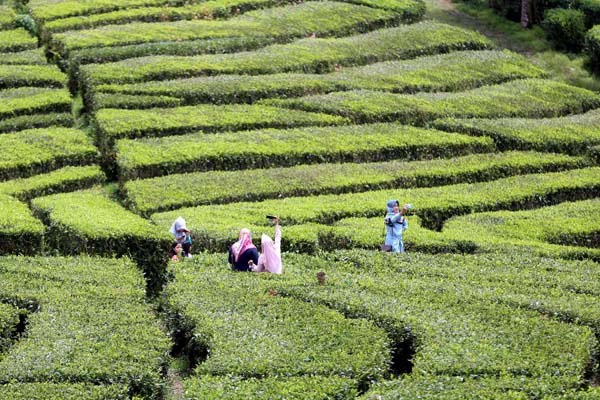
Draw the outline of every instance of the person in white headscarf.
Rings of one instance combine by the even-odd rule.
[[[258,263],[258,251],[252,242],[252,238],[250,230],[244,227],[240,232],[238,237],[238,241],[231,246],[229,250],[228,262],[230,263],[234,271],[249,271],[250,264],[254,265],[254,264]]]
[[[169,230],[170,233],[173,234],[176,242],[182,244],[183,252],[186,257],[191,257],[191,251],[192,239],[190,230],[186,226],[186,222],[183,217],[179,216],[174,222]]]
[[[258,259],[258,264],[250,268],[255,272],[268,272],[278,274],[282,274],[281,244],[281,229],[279,224],[279,220],[276,216],[274,219],[275,225],[275,242],[272,238],[265,234],[261,235],[261,253]]]

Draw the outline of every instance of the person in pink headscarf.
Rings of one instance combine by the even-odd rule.
[[[250,230],[245,228],[240,231],[238,241],[236,242],[230,247],[228,261],[231,265],[234,271],[250,271],[250,265],[254,265],[258,263],[258,258],[259,258],[257,249],[252,242],[252,238]]]
[[[274,219],[275,225],[275,242],[268,235],[263,234],[261,238],[261,254],[259,257],[257,266],[251,266],[251,270],[255,272],[268,272],[278,274],[282,274],[281,245],[281,229],[279,224],[279,220],[276,216]]]

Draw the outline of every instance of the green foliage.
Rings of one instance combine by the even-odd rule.
[[[587,32],[585,39],[585,48],[591,62],[590,63],[593,69],[600,72],[600,25],[596,25]]]
[[[76,383],[45,383],[12,383],[4,385],[0,385],[0,400],[79,400],[83,399],[92,400],[118,400],[128,398],[128,389],[126,385],[119,384],[103,385]]]
[[[347,66],[362,65],[376,61],[413,58],[422,55],[442,53],[460,49],[484,49],[489,47],[490,42],[480,34],[447,25],[430,22],[421,23],[380,30],[357,36],[327,39],[313,38],[302,39],[289,44],[272,45],[253,52],[233,54],[203,55],[194,57],[156,56],[99,65],[88,65],[81,68],[81,82],[88,91],[94,85],[105,83],[128,83],[217,74],[266,74],[291,71],[312,72],[332,72],[336,64]],[[122,74],[122,70],[127,70],[128,74]]]
[[[359,192],[386,188],[435,186],[495,179],[513,175],[580,167],[585,164],[583,160],[570,157],[535,153],[516,153],[471,155],[459,157],[459,148],[453,158],[412,162],[394,161],[370,163],[322,164],[284,168],[259,169],[227,172],[223,171],[189,174],[168,175],[163,177],[128,181],[123,187],[128,205],[132,210],[144,214],[187,206],[242,201],[256,201],[269,198],[337,193]],[[448,144],[447,148],[451,149],[452,145]]]
[[[67,79],[66,75],[59,71],[57,67],[48,65],[47,66],[35,65],[0,65],[0,88],[4,88],[24,86],[30,86],[47,87],[60,88],[64,87]]]
[[[364,383],[383,378],[390,360],[387,337],[383,331],[367,321],[358,319],[347,319],[341,314],[326,307],[280,296],[267,290],[278,281],[286,279],[255,274],[240,274],[221,267],[215,268],[222,256],[197,255],[193,262],[178,264],[173,270],[176,279],[166,287],[167,306],[169,313],[179,314],[180,318],[190,322],[195,346],[202,348],[210,355],[194,368],[194,373],[199,375],[208,374],[222,376],[255,377],[331,376],[346,377]],[[212,262],[207,265],[203,261],[208,258]],[[172,329],[181,328],[177,324]]]
[[[494,246],[509,242],[513,244],[523,243],[528,244],[535,242],[549,243],[558,245],[597,248],[600,244],[600,200],[595,199],[576,202],[566,202],[559,205],[532,210],[523,211],[479,213],[450,219],[444,226],[443,233],[449,236],[459,236],[478,243],[481,247]]]
[[[69,128],[47,128],[45,129],[35,129],[0,135],[0,180],[4,180],[25,177],[57,169],[67,165],[83,165],[94,163],[98,158],[97,150],[86,133],[80,130]]]
[[[0,64],[5,65],[46,65],[47,61],[42,48],[35,48],[37,49],[28,50],[17,52],[0,52]]]
[[[36,175],[28,178],[16,179],[5,181],[0,183],[0,192],[13,196],[23,201],[30,200],[35,197],[44,196],[56,193],[73,191],[88,188],[105,182],[106,176],[99,166],[95,165],[89,166],[68,166],[48,173]]]
[[[21,115],[48,112],[70,112],[71,108],[71,99],[69,93],[66,89],[34,88],[28,87],[19,87],[21,88],[8,89],[0,91],[0,119],[4,119]]]
[[[98,398],[103,394],[119,399],[127,387],[128,397],[138,395],[151,399],[161,399],[162,381],[159,371],[165,362],[169,344],[145,299],[142,276],[129,260],[112,260],[81,256],[77,258],[25,257],[3,257],[0,261],[0,300],[27,306],[27,334],[0,359],[0,380],[3,389],[18,390],[26,393],[35,387],[17,387],[18,383],[48,382],[62,385],[68,396],[75,397],[74,391],[82,395],[88,391],[91,398]],[[57,398],[56,390],[61,387],[49,384],[47,388],[37,386],[42,393],[48,392],[48,398]],[[70,383],[81,383],[81,387],[66,387]],[[85,386],[100,385],[95,389]],[[13,386],[3,386],[10,382]]]
[[[73,126],[74,122],[73,115],[70,113],[49,113],[25,115],[9,118],[7,118],[0,120],[0,133],[18,131],[28,129],[39,128],[56,127],[58,126],[69,127]]]
[[[489,182],[460,184],[429,188],[404,189],[399,195],[398,188],[360,193],[287,198],[279,200],[267,200],[259,202],[241,202],[224,205],[201,206],[154,214],[151,219],[166,230],[179,214],[186,219],[200,248],[223,251],[242,228],[248,227],[254,230],[264,230],[267,222],[264,216],[268,214],[278,215],[284,225],[283,248],[296,249],[295,237],[284,234],[287,226],[315,223],[330,224],[346,217],[381,217],[385,210],[385,205],[389,199],[399,198],[402,203],[411,203],[415,205],[414,214],[420,217],[423,226],[430,229],[440,229],[445,220],[453,216],[492,210],[515,210],[538,207],[559,202],[593,197],[600,185],[598,167],[562,172],[514,176]]]
[[[167,96],[161,96],[147,95],[149,96],[140,95],[110,94],[100,93],[95,98],[94,104],[93,108],[110,108],[133,109],[141,109],[163,107],[174,107],[181,106],[182,102],[179,98]]]
[[[105,25],[126,24],[134,22],[148,22],[202,19],[211,19],[221,17],[228,17],[233,14],[258,8],[265,8],[288,2],[284,0],[213,0],[201,2],[197,4],[183,4],[178,7],[162,6],[118,9],[114,11],[55,19],[44,24],[45,34],[74,30],[89,29]],[[115,8],[120,6],[123,2],[114,2]]]
[[[20,313],[19,309],[13,305],[9,304],[0,303],[0,352],[5,352],[10,346],[17,335],[17,329],[20,319],[19,320]]]
[[[575,7],[580,10],[584,12],[585,16],[585,24],[586,28],[591,28],[600,21],[600,1],[596,0],[575,0]]]
[[[324,112],[348,117],[357,123],[384,121],[397,121],[409,124],[424,125],[431,119],[446,117],[479,117],[484,118],[513,117],[550,117],[573,113],[583,112],[600,106],[600,96],[594,92],[549,80],[530,79],[510,82],[498,85],[479,88],[459,93],[427,93],[411,95],[395,94],[364,90],[332,93],[325,95],[310,96],[297,99],[284,99],[262,100],[261,104],[278,106],[309,111]]]
[[[9,6],[4,5],[0,5],[0,30],[8,30],[16,28],[16,19],[17,15],[13,8]]]
[[[187,400],[206,398],[226,398],[232,400],[241,400],[265,398],[276,400],[296,400],[308,398],[318,400],[333,399],[355,399],[358,394],[354,381],[341,377],[335,377],[311,376],[266,378],[262,379],[241,379],[233,377],[224,377],[202,376],[200,377],[192,377],[183,381],[185,394],[183,398]]]
[[[149,136],[161,136],[181,134],[197,131],[211,132],[220,131],[230,131],[266,127],[282,128],[286,127],[342,124],[348,120],[340,117],[323,114],[300,111],[292,111],[274,107],[255,105],[227,105],[223,106],[207,105],[198,105],[173,108],[155,108],[142,110],[101,109],[96,114],[96,120],[100,142],[109,142],[121,138],[131,138]]]
[[[65,32],[53,35],[51,45],[58,51],[64,54],[70,51],[90,47],[104,47],[167,41],[181,41],[228,37],[270,36],[280,41],[288,41],[294,38],[303,37],[315,33],[320,36],[332,35],[341,36],[354,32],[362,32],[397,22],[398,14],[384,10],[338,2],[315,2],[311,1],[292,6],[279,7],[249,12],[243,15],[226,20],[200,20],[169,22],[139,23],[101,27],[95,29]]]
[[[510,118],[488,119],[461,119],[449,118],[435,121],[433,125],[438,129],[478,136],[487,136],[492,137],[500,150],[510,149],[531,150],[572,154],[586,154],[593,145],[600,145],[600,132],[597,128],[600,123],[600,113],[597,109],[586,113],[564,117],[541,119]]]
[[[99,188],[68,193],[58,194],[32,199],[32,210],[48,225],[46,245],[62,254],[87,254],[109,256],[128,256],[135,260],[144,272],[150,294],[155,294],[166,278],[165,268],[169,246],[172,239],[167,230],[163,230],[144,219],[128,211],[115,202],[109,199],[106,192]]]
[[[29,255],[39,253],[42,249],[42,238],[44,234],[44,225],[37,219],[32,214],[27,205],[10,196],[1,193],[0,196],[0,254],[24,254]]]
[[[342,162],[377,161],[394,159],[413,160],[466,154],[472,152],[487,152],[493,149],[489,140],[484,138],[475,140],[462,135],[451,134],[396,124],[372,124],[320,128],[316,127],[279,130],[270,129],[219,134],[215,135],[198,134],[164,138],[151,138],[139,140],[119,140],[116,145],[117,157],[121,180],[185,172],[213,170],[236,170],[250,168],[268,168],[325,162]]]
[[[37,46],[37,39],[29,34],[25,29],[21,28],[17,28],[10,30],[0,30],[0,52],[18,52],[26,50],[35,49]]]
[[[532,78],[545,76],[544,72],[531,64],[522,57],[514,53],[495,51],[464,51],[440,55],[420,57],[414,60],[381,62],[361,67],[345,68],[338,72],[326,74],[310,74],[290,73],[254,76],[238,75],[225,75],[166,81],[154,81],[136,84],[101,84],[88,94],[87,103],[104,103],[105,93],[114,93],[113,100],[127,95],[148,96],[171,96],[179,98],[188,104],[203,103],[223,103],[254,102],[258,99],[272,97],[292,97],[343,90],[366,89],[400,92],[435,91],[457,91],[519,78]]]
[[[557,8],[546,11],[544,20],[542,25],[546,32],[548,38],[557,49],[566,51],[579,52],[582,48],[584,44],[584,37],[586,30],[584,22],[584,13],[580,10]]]

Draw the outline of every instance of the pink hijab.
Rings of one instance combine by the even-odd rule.
[[[268,235],[263,234],[261,238],[261,255],[259,256],[258,265],[263,267],[264,271],[277,274],[281,274],[282,270],[282,263],[281,259],[280,246],[277,246],[273,241]],[[279,239],[280,241],[280,232],[277,225],[276,230],[276,240]]]
[[[256,248],[252,242],[252,238],[250,230],[244,227],[239,234],[239,240],[232,245],[232,254],[233,252],[235,262],[237,262],[240,256],[247,250],[252,248]]]

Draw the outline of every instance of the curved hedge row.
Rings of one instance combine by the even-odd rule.
[[[223,251],[227,249],[227,243],[237,236],[239,230],[246,226],[256,230],[265,229],[266,222],[265,215],[270,214],[278,215],[286,226],[312,223],[329,224],[347,217],[381,217],[385,210],[385,205],[389,199],[398,198],[402,202],[415,204],[414,214],[421,218],[424,227],[440,230],[445,220],[453,216],[485,211],[533,208],[565,201],[597,197],[600,189],[600,170],[596,167],[562,172],[522,175],[479,183],[466,183],[439,187],[406,189],[399,194],[397,188],[361,193],[289,198],[256,202],[242,202],[223,205],[201,206],[154,214],[150,219],[166,230],[177,216],[183,216],[191,228],[199,246],[214,251]],[[298,243],[302,244],[302,232],[298,232],[298,238],[285,236],[284,247],[295,250]],[[311,233],[311,244],[314,237]]]
[[[105,191],[99,188],[68,193],[64,193],[36,198],[31,201],[32,210],[47,225],[46,247],[56,249],[62,254],[72,255],[85,254],[108,256],[130,256],[144,272],[150,294],[156,294],[166,279],[165,268],[169,247],[172,237],[167,230],[163,230],[144,219],[128,211],[110,199]]]
[[[33,216],[31,211],[27,205],[6,194],[2,193],[0,196],[0,254],[23,254],[30,255],[40,253],[42,249],[43,237],[45,229],[43,224]]]
[[[35,88],[29,87],[19,87],[21,88],[8,89],[0,91],[0,120],[21,115],[54,112],[71,112],[71,99],[69,93],[66,89]]]
[[[88,135],[83,131],[70,128],[46,128],[21,131],[14,133],[0,135],[0,181],[31,176],[43,172],[47,172],[68,165],[84,165],[93,163],[98,160],[98,152]]]
[[[214,38],[235,37],[260,37],[267,36],[283,42],[315,33],[320,36],[343,36],[353,32],[363,32],[390,24],[395,24],[398,19],[398,14],[389,11],[345,3],[324,1],[315,2],[310,1],[292,6],[287,6],[254,11],[226,20],[200,20],[169,22],[141,23],[100,27],[96,29],[64,32],[53,35],[50,47],[65,58],[70,51],[91,47],[108,47],[167,41],[185,41]]]
[[[522,78],[541,78],[547,74],[517,54],[503,51],[464,51],[440,55],[419,57],[413,60],[381,62],[361,67],[345,68],[338,72],[325,74],[311,74],[289,73],[256,76],[238,75],[231,75],[185,79],[169,81],[153,81],[135,84],[103,84],[94,88],[94,93],[86,97],[90,109],[106,107],[107,94],[113,94],[107,98],[116,101],[129,95],[144,96],[169,96],[179,98],[187,104],[206,103],[252,103],[261,98],[276,97],[292,97],[346,90],[365,89],[398,92],[441,91],[455,91]]]
[[[72,127],[74,123],[74,116],[70,113],[57,113],[51,112],[49,113],[24,115],[0,120],[0,133],[19,131],[29,129],[55,127],[63,126],[64,127]]]
[[[202,173],[168,175],[163,177],[125,182],[123,189],[126,205],[135,212],[145,214],[188,206],[245,201],[255,201],[271,198],[336,193],[359,192],[387,188],[435,186],[495,179],[514,175],[582,167],[586,162],[582,159],[550,154],[528,153],[483,154],[460,157],[460,150],[453,152],[453,158],[412,162],[394,161],[371,163],[323,164],[285,168],[259,169],[227,172],[221,171]],[[453,145],[449,144],[445,147],[451,152]]]
[[[327,113],[347,117],[358,123],[385,121],[397,121],[409,124],[424,125],[433,119],[448,117],[478,117],[482,118],[523,117],[537,118],[552,117],[573,113],[581,113],[600,106],[600,96],[592,91],[549,80],[527,79],[455,93],[424,93],[411,95],[395,94],[366,90],[330,93],[326,95],[318,95],[295,99],[279,99],[261,100],[259,104],[284,107],[292,109]]]
[[[478,119],[458,119],[452,118],[437,120],[433,124],[436,128],[441,130],[479,136],[487,136],[493,138],[499,149],[509,149],[532,150],[564,153],[571,154],[586,154],[592,146],[600,145],[600,110],[593,110],[583,114],[555,118],[539,119],[535,118],[529,119],[520,118]]]
[[[33,37],[23,27],[10,30],[0,30],[0,52],[6,52],[8,53],[17,52],[34,49],[37,47],[37,38]]]
[[[160,56],[146,57],[99,65],[82,66],[80,80],[86,91],[97,85],[105,83],[131,83],[152,80],[162,80],[216,74],[267,74],[292,71],[319,72],[333,71],[336,64],[347,66],[352,65],[362,65],[378,61],[413,58],[422,55],[443,53],[459,49],[484,49],[490,47],[490,42],[480,34],[451,26],[432,22],[424,22],[416,24],[381,30],[350,37],[326,39],[312,38],[304,39],[288,44],[272,45],[256,51],[233,54],[205,55],[190,57]],[[123,70],[129,71],[126,75],[121,74]]]
[[[105,395],[114,398],[123,395],[126,389],[128,399],[137,396],[152,399],[162,398],[163,382],[159,372],[165,364],[169,344],[144,297],[143,278],[130,261],[92,258],[82,256],[77,258],[27,257],[0,257],[0,298],[2,302],[15,303],[27,312],[27,334],[0,359],[0,386],[3,390],[2,399],[8,393],[20,390],[22,395],[36,388],[41,398],[56,398],[56,389],[65,389],[65,397],[89,394],[92,399]]]
[[[105,142],[112,143],[115,139],[154,136],[178,135],[198,131],[208,132],[229,131],[267,127],[282,128],[286,127],[336,125],[344,123],[348,121],[341,117],[324,114],[301,111],[293,111],[275,107],[255,105],[198,105],[173,108],[154,108],[147,110],[101,109],[96,113],[95,120],[97,125],[99,142]]]
[[[164,138],[150,138],[138,140],[119,140],[116,144],[116,157],[121,181],[176,173],[215,170],[231,170],[281,167],[324,162],[343,162],[380,161],[394,159],[414,160],[436,157],[449,157],[466,153],[492,151],[491,140],[483,138],[470,138],[463,135],[451,134],[396,124],[373,124],[369,125],[347,125],[328,127],[316,127],[279,130],[269,129],[210,135],[198,134]]]
[[[0,89],[13,87],[26,86],[33,86],[46,87],[61,88],[66,86],[67,77],[56,66],[46,65],[4,65],[0,64]]]
[[[28,50],[17,52],[0,52],[0,64],[5,65],[47,65],[47,61],[44,52],[44,48],[35,48],[37,49]]]

